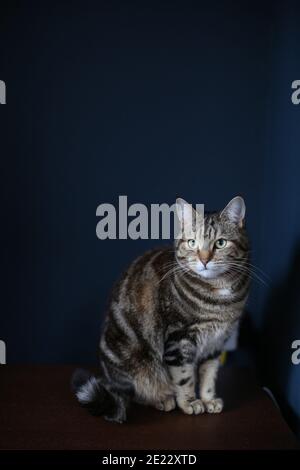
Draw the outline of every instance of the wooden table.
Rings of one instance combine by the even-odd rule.
[[[128,423],[121,425],[107,422],[101,417],[92,417],[78,405],[70,391],[70,379],[74,366],[20,366],[6,365],[0,367],[0,449],[112,449],[158,449],[163,450],[208,449],[294,449],[298,447],[297,441],[268,395],[258,386],[251,371],[242,369],[224,368],[221,373],[218,387],[220,394],[225,400],[225,409],[221,415],[184,416],[179,410],[167,413],[140,406],[132,406]]]

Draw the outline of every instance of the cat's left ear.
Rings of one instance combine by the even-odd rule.
[[[222,212],[220,216],[224,216],[231,222],[236,223],[239,227],[243,227],[245,218],[246,208],[245,203],[243,198],[239,196],[237,196],[230,201]]]
[[[187,238],[195,238],[196,228],[199,225],[201,217],[200,213],[195,210],[192,205],[188,203],[182,198],[178,198],[176,201],[176,209],[178,218],[180,223],[181,235]]]

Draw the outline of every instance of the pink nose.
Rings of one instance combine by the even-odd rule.
[[[208,251],[200,250],[199,253],[199,257],[204,266],[206,267],[207,263],[210,261],[211,257],[211,253]]]

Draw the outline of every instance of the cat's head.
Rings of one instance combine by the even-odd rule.
[[[245,224],[245,204],[242,197],[238,196],[230,201],[224,209],[219,212],[207,213],[195,210],[192,206],[182,199],[177,199],[176,204],[177,213],[181,228],[181,233],[180,238],[175,241],[175,252],[178,263],[184,268],[191,270],[204,279],[212,279],[217,278],[227,273],[238,272],[241,262],[247,258],[249,247],[248,240],[244,226]]]

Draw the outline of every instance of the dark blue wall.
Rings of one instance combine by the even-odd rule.
[[[7,83],[7,105],[1,112],[8,125],[2,135],[2,151],[6,162],[3,180],[6,191],[5,213],[8,220],[2,235],[6,238],[6,267],[10,283],[3,311],[1,335],[6,341],[8,361],[41,362],[92,361],[95,357],[101,321],[109,289],[124,267],[138,254],[158,243],[154,241],[99,241],[95,235],[97,206],[103,202],[117,203],[118,195],[127,194],[130,202],[173,202],[179,195],[193,202],[204,202],[210,208],[220,208],[233,196],[240,193],[244,195],[248,206],[250,231],[256,238],[259,176],[258,165],[263,159],[263,133],[266,81],[265,49],[267,42],[265,17],[258,7],[240,8],[223,4],[217,11],[212,7],[182,6],[181,2],[162,3],[154,8],[151,3],[136,7],[114,2],[78,3],[60,2],[56,4],[10,8],[1,25],[1,42],[4,46],[1,78]]]
[[[269,288],[254,284],[249,307],[259,339],[269,336],[269,351],[281,336],[279,360],[283,360],[283,349],[289,357],[291,337],[300,337],[294,302],[285,310],[279,330],[268,333],[273,320],[270,310],[273,293],[288,280],[296,255],[299,232],[298,189],[299,159],[297,155],[300,110],[290,103],[290,82],[300,77],[298,55],[299,29],[288,2],[278,7],[258,2],[219,2],[217,8],[199,3],[161,2],[155,7],[152,2],[36,2],[9,1],[1,4],[0,37],[1,66],[0,77],[7,84],[7,105],[1,107],[2,230],[3,268],[0,338],[7,342],[7,362],[90,362],[95,360],[100,327],[107,297],[113,282],[136,255],[157,244],[153,241],[99,241],[95,236],[97,206],[103,202],[116,203],[120,194],[127,194],[130,203],[173,202],[178,195],[196,204],[204,202],[209,209],[220,208],[235,194],[243,194],[247,204],[249,230],[253,246],[253,261],[270,274],[272,280]],[[288,382],[262,374],[288,401],[293,409],[300,409],[296,402],[297,376],[294,368]],[[289,361],[282,364],[283,375],[291,369]]]
[[[251,310],[256,314],[254,319],[260,333],[260,351],[258,364],[260,368],[263,382],[272,389],[293,426],[300,436],[300,365],[293,365],[291,359],[293,340],[300,340],[300,179],[300,105],[296,106],[291,102],[291,83],[300,78],[300,5],[297,1],[279,4],[274,11],[274,17],[269,54],[270,58],[269,84],[267,98],[265,155],[262,167],[263,175],[263,184],[260,202],[261,210],[259,249],[259,263],[271,276],[270,289],[260,290],[257,308]]]

